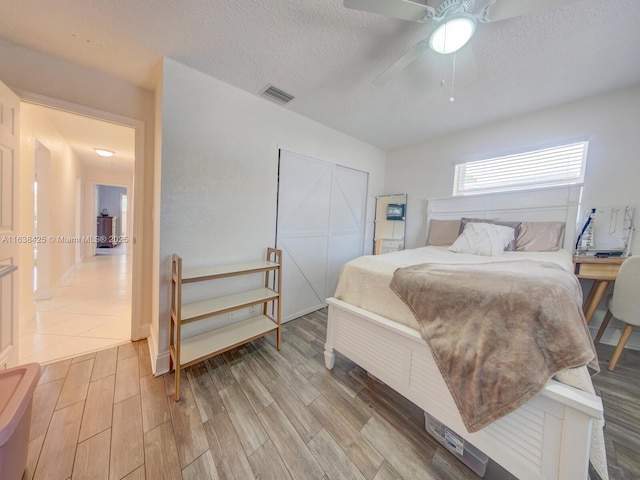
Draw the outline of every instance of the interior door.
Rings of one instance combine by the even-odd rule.
[[[19,154],[19,98],[10,89],[0,82],[0,265],[17,265],[19,249],[17,223],[18,216],[17,205],[18,166]],[[18,300],[17,275],[13,273],[0,277],[0,367],[6,362],[8,367],[18,364]]]
[[[276,244],[283,252],[283,288],[282,317],[284,322],[324,307],[326,298],[333,294],[341,266],[348,260],[363,254],[364,223],[368,174],[291,152],[280,151],[277,234]]]
[[[325,298],[333,296],[336,288],[340,271],[342,267],[346,262],[363,254],[366,208],[366,197],[368,181],[368,173],[337,165],[335,165],[331,196],[330,225]]]

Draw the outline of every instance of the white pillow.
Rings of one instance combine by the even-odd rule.
[[[451,252],[490,256],[495,256],[502,255],[505,249],[514,239],[515,232],[513,228],[505,226],[486,223],[467,223],[464,228],[463,232],[449,248]]]

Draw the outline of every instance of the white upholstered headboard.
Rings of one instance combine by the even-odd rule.
[[[571,252],[573,251],[582,190],[582,185],[567,186],[509,192],[428,199],[427,210],[428,221],[427,230],[431,219],[457,219],[463,217],[499,219],[514,221],[561,221],[565,223],[565,230],[563,244],[563,248]]]

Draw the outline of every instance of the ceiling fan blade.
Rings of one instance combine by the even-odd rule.
[[[359,10],[383,15],[389,17],[416,22],[423,20],[430,8],[425,5],[408,0],[344,0],[344,6],[351,9]]]
[[[489,22],[494,22],[534,12],[563,6],[564,5],[578,0],[499,0],[490,8],[488,15]]]
[[[401,70],[414,61],[429,48],[429,38],[426,38],[417,44],[407,52],[375,79],[374,79],[372,83],[378,86],[383,85],[389,81],[396,73]]]

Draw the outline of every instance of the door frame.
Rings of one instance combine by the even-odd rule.
[[[132,207],[133,211],[133,235],[128,235],[132,242],[132,281],[131,340],[138,340],[148,337],[150,324],[142,321],[142,307],[141,298],[143,298],[142,288],[142,264],[143,256],[140,249],[143,244],[142,238],[144,234],[143,227],[144,183],[144,160],[145,126],[144,121],[101,110],[55,98],[18,89],[12,89],[22,102],[38,105],[133,128],[135,132],[135,152]]]

